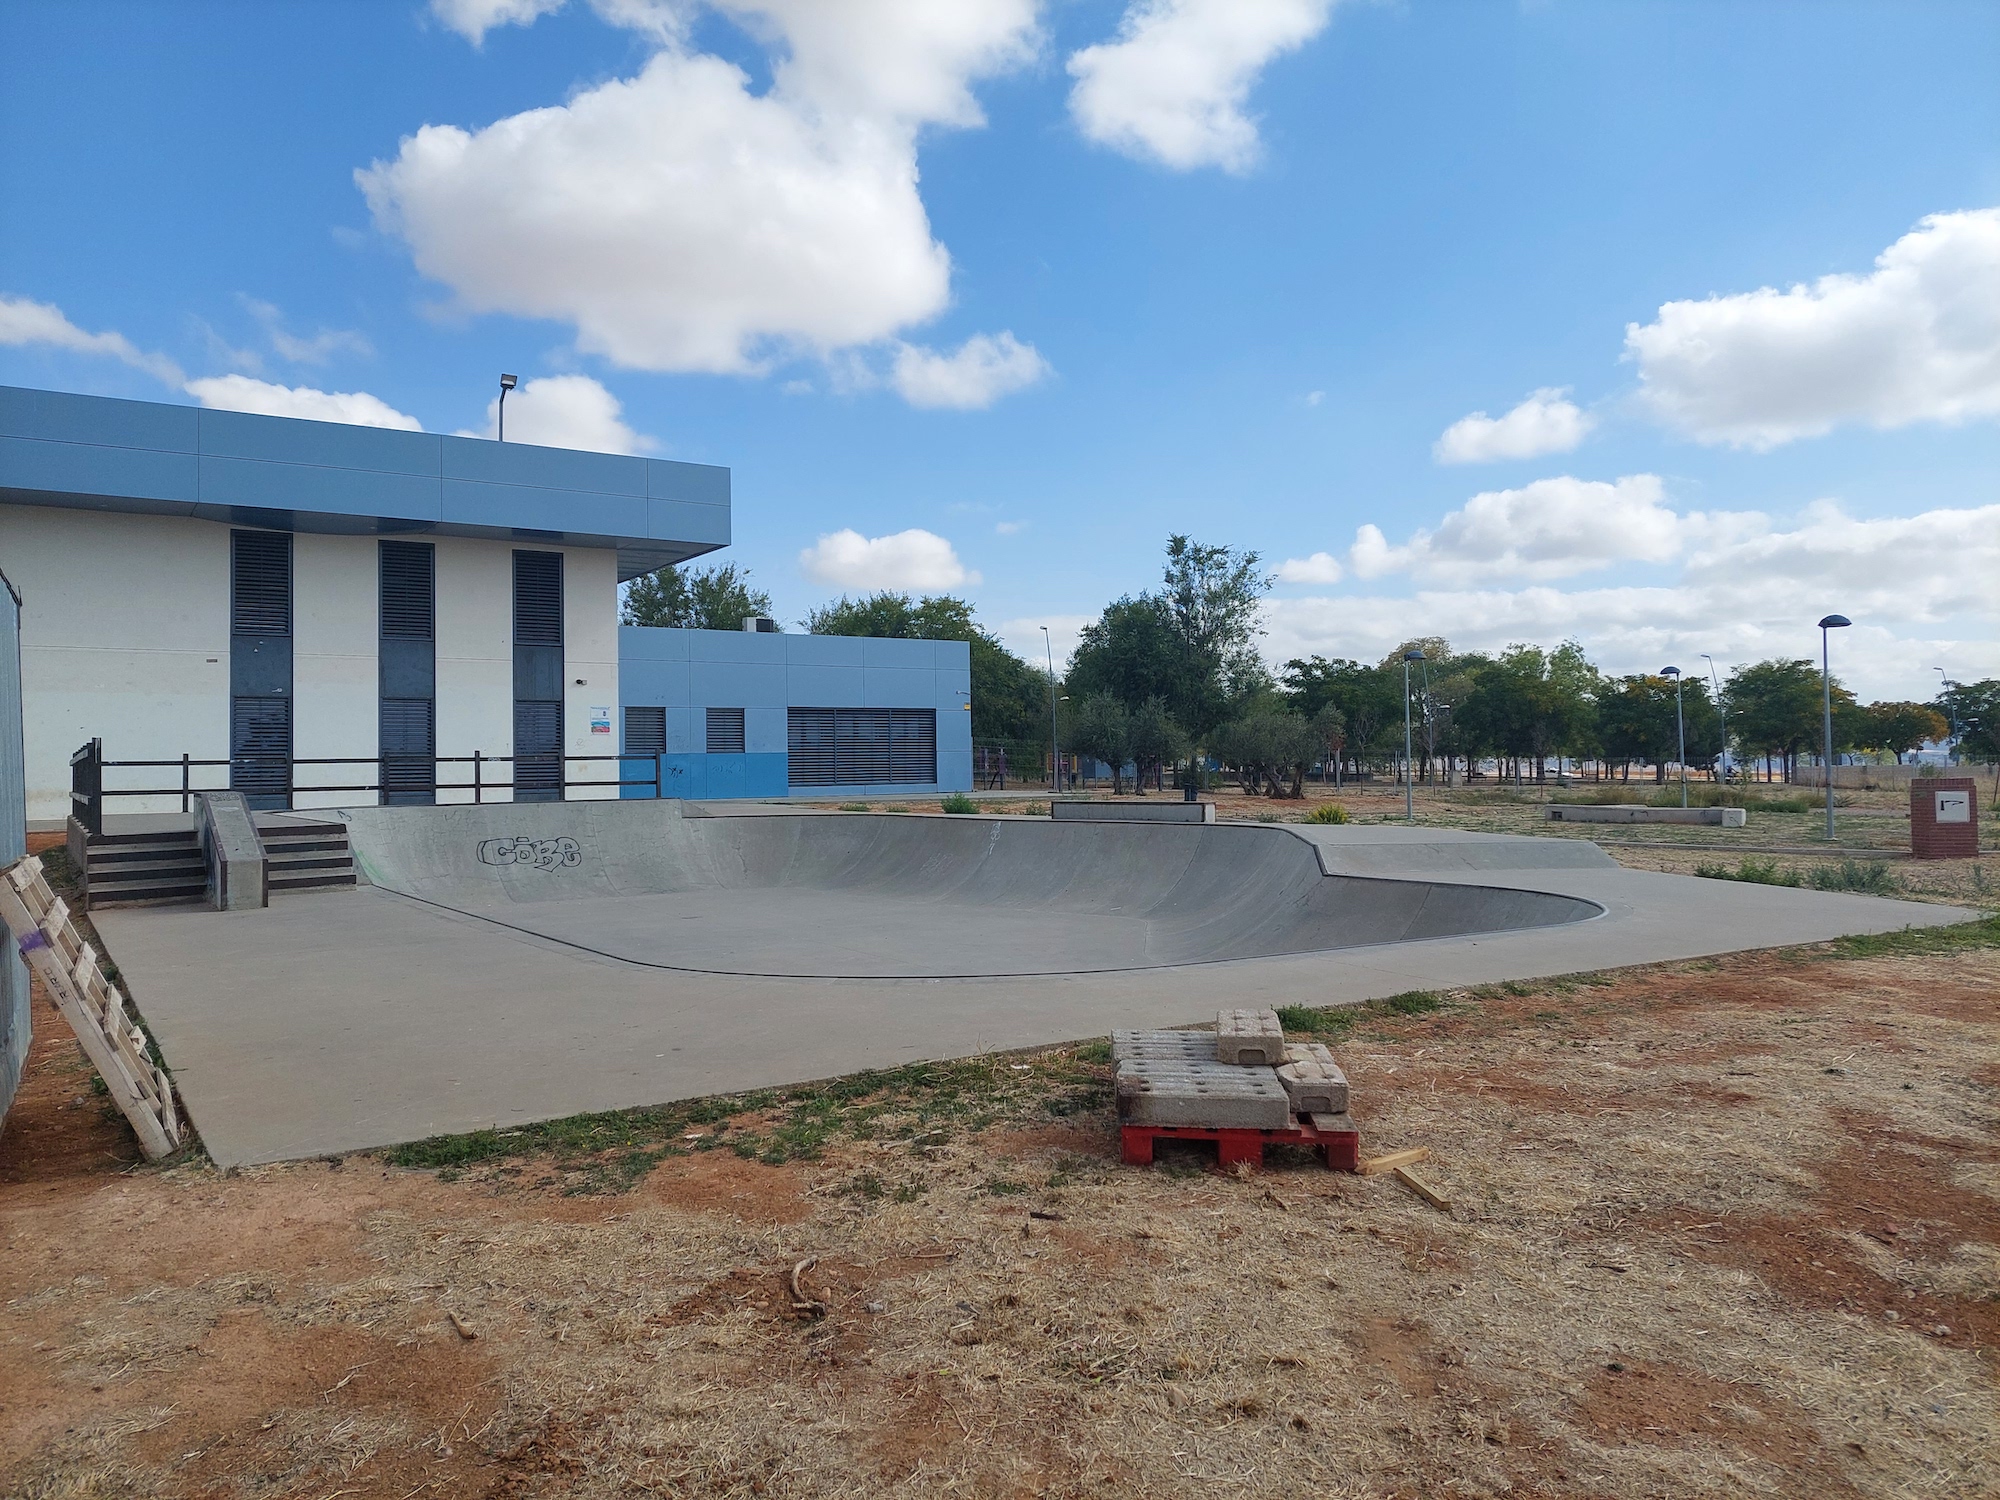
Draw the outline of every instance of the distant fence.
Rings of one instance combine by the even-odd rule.
[[[1947,767],[1931,764],[1837,765],[1831,768],[1833,786],[1837,789],[1904,791],[1915,781],[1937,777],[1966,776],[1990,778],[1996,769],[1991,765],[1970,765]],[[1796,766],[1789,779],[1792,785],[1823,788],[1827,783],[1827,768],[1819,766]]]

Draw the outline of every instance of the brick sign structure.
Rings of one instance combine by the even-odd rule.
[[[1911,824],[1912,852],[1915,858],[1973,858],[1979,853],[1977,782],[1971,778],[1916,779],[1911,786]]]

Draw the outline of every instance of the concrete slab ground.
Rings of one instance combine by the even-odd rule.
[[[1222,1008],[1354,1002],[1406,991],[1543,976],[1968,920],[1978,914],[1953,908],[1621,870],[1591,844],[1388,827],[1059,825],[1036,819],[809,813],[701,820],[659,804],[634,802],[450,809],[362,809],[346,815],[370,886],[277,897],[268,909],[222,913],[187,907],[104,911],[96,923],[166,1057],[208,1151],[223,1166],[359,1150],[433,1135],[817,1079],[868,1068],[1209,1020]],[[1124,962],[1092,972],[963,973],[938,958],[1048,949],[1072,960],[1096,936]],[[834,979],[781,971],[825,936],[879,972]],[[732,945],[747,957],[739,973],[713,970]]]

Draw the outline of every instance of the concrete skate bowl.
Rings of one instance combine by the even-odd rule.
[[[684,817],[677,802],[599,803],[355,810],[347,815],[358,864],[371,884],[444,909],[610,959],[667,970],[728,975],[840,979],[930,979],[1085,974],[1222,962],[1567,924],[1602,915],[1596,904],[1558,894],[1485,885],[1325,874],[1314,846],[1278,827],[1057,823],[1045,819],[843,814]]]

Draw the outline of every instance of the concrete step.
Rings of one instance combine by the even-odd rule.
[[[191,877],[163,877],[120,881],[108,884],[92,881],[87,888],[89,909],[96,910],[115,907],[195,902],[203,899],[206,892],[206,871],[198,871]]]
[[[275,869],[267,876],[267,891],[274,892],[356,886],[358,877],[350,866],[339,870],[318,870],[295,873],[281,873]]]

